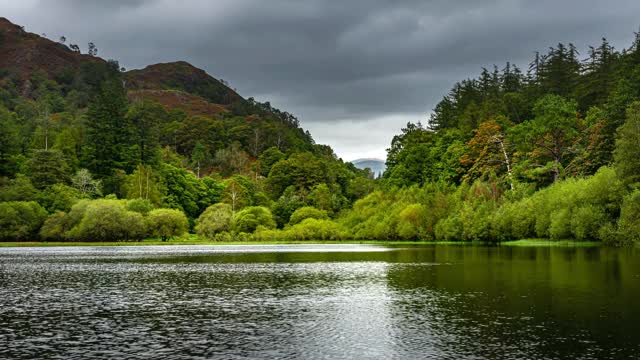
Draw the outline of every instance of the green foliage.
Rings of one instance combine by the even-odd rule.
[[[39,229],[47,217],[47,213],[45,209],[37,203],[32,201],[28,202],[18,201],[0,202],[0,240],[8,241],[9,240],[16,241],[35,240]]]
[[[146,222],[149,230],[152,236],[160,237],[164,241],[172,237],[182,235],[188,231],[188,219],[182,211],[173,209],[156,209],[149,212],[146,218]]]
[[[146,100],[130,105],[125,116],[126,124],[131,126],[131,140],[133,148],[134,156],[139,164],[148,164],[155,163],[157,159],[159,147],[160,125],[168,121],[168,115],[165,110],[160,104]]]
[[[139,164],[132,174],[127,175],[122,187],[122,191],[127,199],[145,199],[158,206],[162,203],[162,192],[161,180],[151,167]]]
[[[267,181],[274,198],[278,198],[288,186],[294,186],[298,190],[309,191],[319,184],[328,182],[327,174],[328,172],[327,165],[320,159],[316,157],[308,151],[307,153],[300,153],[291,155],[288,159],[279,161],[273,165],[269,174]]]
[[[348,232],[339,224],[327,219],[320,219],[308,218],[294,225],[283,230],[271,230],[261,229],[256,232],[254,238],[258,240],[281,241],[291,241],[314,240],[318,241],[335,240],[342,240],[349,237]]]
[[[169,208],[175,208],[184,211],[187,216],[193,219],[197,218],[204,209],[210,205],[219,202],[222,196],[222,187],[214,180],[210,178],[197,179],[195,175],[184,169],[167,164],[163,164],[160,173],[163,179],[164,195],[162,199],[162,206]]]
[[[69,211],[74,204],[80,200],[83,196],[77,189],[63,184],[55,184],[45,189],[40,195],[38,202],[45,207],[48,212],[51,213],[58,211]]]
[[[262,176],[268,176],[270,172],[273,165],[280,161],[285,159],[287,156],[276,147],[270,147],[261,154],[258,159],[259,167],[259,171]]]
[[[78,203],[82,207],[76,209],[77,205],[73,207],[71,213],[75,210],[82,213],[79,222],[75,225],[66,233],[66,237],[73,240],[82,241],[106,241],[129,240],[138,240],[144,238],[146,234],[146,227],[145,222],[141,214],[125,210],[125,202],[118,200],[96,200],[86,203]],[[70,219],[70,223],[73,224],[76,219]]]
[[[628,184],[636,184],[640,183],[640,100],[631,104],[627,111],[627,120],[618,130],[615,150],[614,154],[616,169],[621,177]]]
[[[314,207],[305,206],[300,208],[296,209],[290,217],[289,224],[294,225],[299,223],[306,219],[312,218],[310,219],[324,220],[328,219],[328,215],[326,211],[314,208]]]
[[[132,143],[131,128],[130,123],[126,117],[127,109],[127,98],[120,79],[111,79],[103,83],[91,103],[88,110],[85,124],[86,130],[85,162],[89,170],[100,177],[107,177],[113,175],[115,169],[127,169],[132,159],[131,147]],[[106,183],[108,192],[113,191],[113,186]]]
[[[296,193],[295,187],[289,186],[283,193],[273,205],[272,210],[274,217],[278,227],[281,228],[285,226],[290,220],[291,215],[293,214],[295,210],[304,206],[305,206],[305,202],[301,200],[303,199]]]
[[[60,183],[67,184],[70,182],[70,169],[61,152],[53,150],[34,150],[30,158],[27,163],[28,173],[33,184],[36,188],[41,189],[47,186]]]
[[[138,198],[136,199],[126,200],[126,210],[139,213],[143,215],[147,215],[151,211],[154,209],[154,205],[151,201],[147,199]]]
[[[248,207],[236,213],[233,217],[232,230],[238,233],[252,233],[260,227],[262,228],[271,229],[276,227],[276,223],[273,218],[271,211],[264,207],[255,206],[257,207]]]
[[[24,175],[18,174],[15,179],[8,180],[4,177],[2,186],[0,186],[0,201],[34,201],[38,199],[40,195],[39,190],[35,188],[28,177]]]
[[[624,198],[624,201],[621,207],[621,211],[619,223],[619,229],[616,241],[618,244],[640,243],[640,190],[636,190]]]
[[[46,220],[41,228],[39,233],[41,238],[45,240],[52,241],[61,241],[65,239],[66,232],[70,230],[69,225],[69,219],[66,213],[61,211],[57,211],[49,216]]]
[[[231,224],[233,217],[232,207],[228,204],[220,203],[208,207],[200,216],[197,221],[195,228],[196,233],[199,235],[210,239],[214,239],[216,235],[223,232],[227,232],[231,230]]]

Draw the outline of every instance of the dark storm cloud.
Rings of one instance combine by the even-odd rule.
[[[46,32],[51,37],[66,35],[70,41],[82,44],[93,41],[99,46],[101,56],[118,59],[127,68],[141,67],[151,63],[184,59],[231,83],[245,96],[255,96],[297,114],[305,126],[317,130],[314,134],[345,153],[354,153],[358,138],[352,134],[351,141],[322,129],[323,125],[336,125],[334,131],[346,130],[356,134],[372,126],[388,126],[374,138],[366,138],[382,150],[405,120],[421,121],[454,82],[478,73],[481,68],[512,61],[524,69],[536,50],[542,51],[559,42],[572,42],[583,49],[605,36],[618,48],[627,46],[639,24],[640,2],[636,0],[599,1],[591,0],[442,0],[420,1],[364,0],[215,0],[170,1],[166,0],[107,1],[66,0],[58,1],[0,1],[0,10],[12,20],[35,32]]]

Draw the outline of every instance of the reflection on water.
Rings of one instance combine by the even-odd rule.
[[[552,358],[634,358],[640,349],[640,306],[640,260],[637,250],[594,248],[530,248],[459,246],[390,247],[351,245],[296,245],[288,246],[224,246],[54,248],[0,248],[0,358],[227,358]]]

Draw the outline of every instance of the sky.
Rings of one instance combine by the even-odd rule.
[[[409,122],[427,122],[431,110],[457,81],[477,76],[483,67],[503,66],[508,61],[526,70],[536,51],[543,51],[560,42],[574,43],[586,58],[588,45],[597,45],[604,36],[618,49],[627,48],[640,24],[640,1],[635,0],[249,0],[0,0],[0,15],[32,32],[56,39],[64,35],[69,43],[79,44],[84,53],[89,40],[97,45],[100,57],[117,60],[128,69],[140,68],[153,63],[183,60],[203,69],[216,78],[225,80],[243,96],[271,102],[277,108],[295,114],[318,143],[329,144],[342,159],[351,160],[364,157],[384,159],[391,140]]]

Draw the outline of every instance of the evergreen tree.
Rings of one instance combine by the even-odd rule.
[[[101,178],[111,177],[116,169],[126,169],[130,168],[131,152],[130,124],[125,116],[127,109],[127,98],[121,82],[116,79],[110,79],[103,83],[98,94],[92,99],[86,118],[86,132],[85,163],[88,169],[94,174]],[[105,181],[105,186],[109,187],[108,191],[113,191],[113,185]]]

